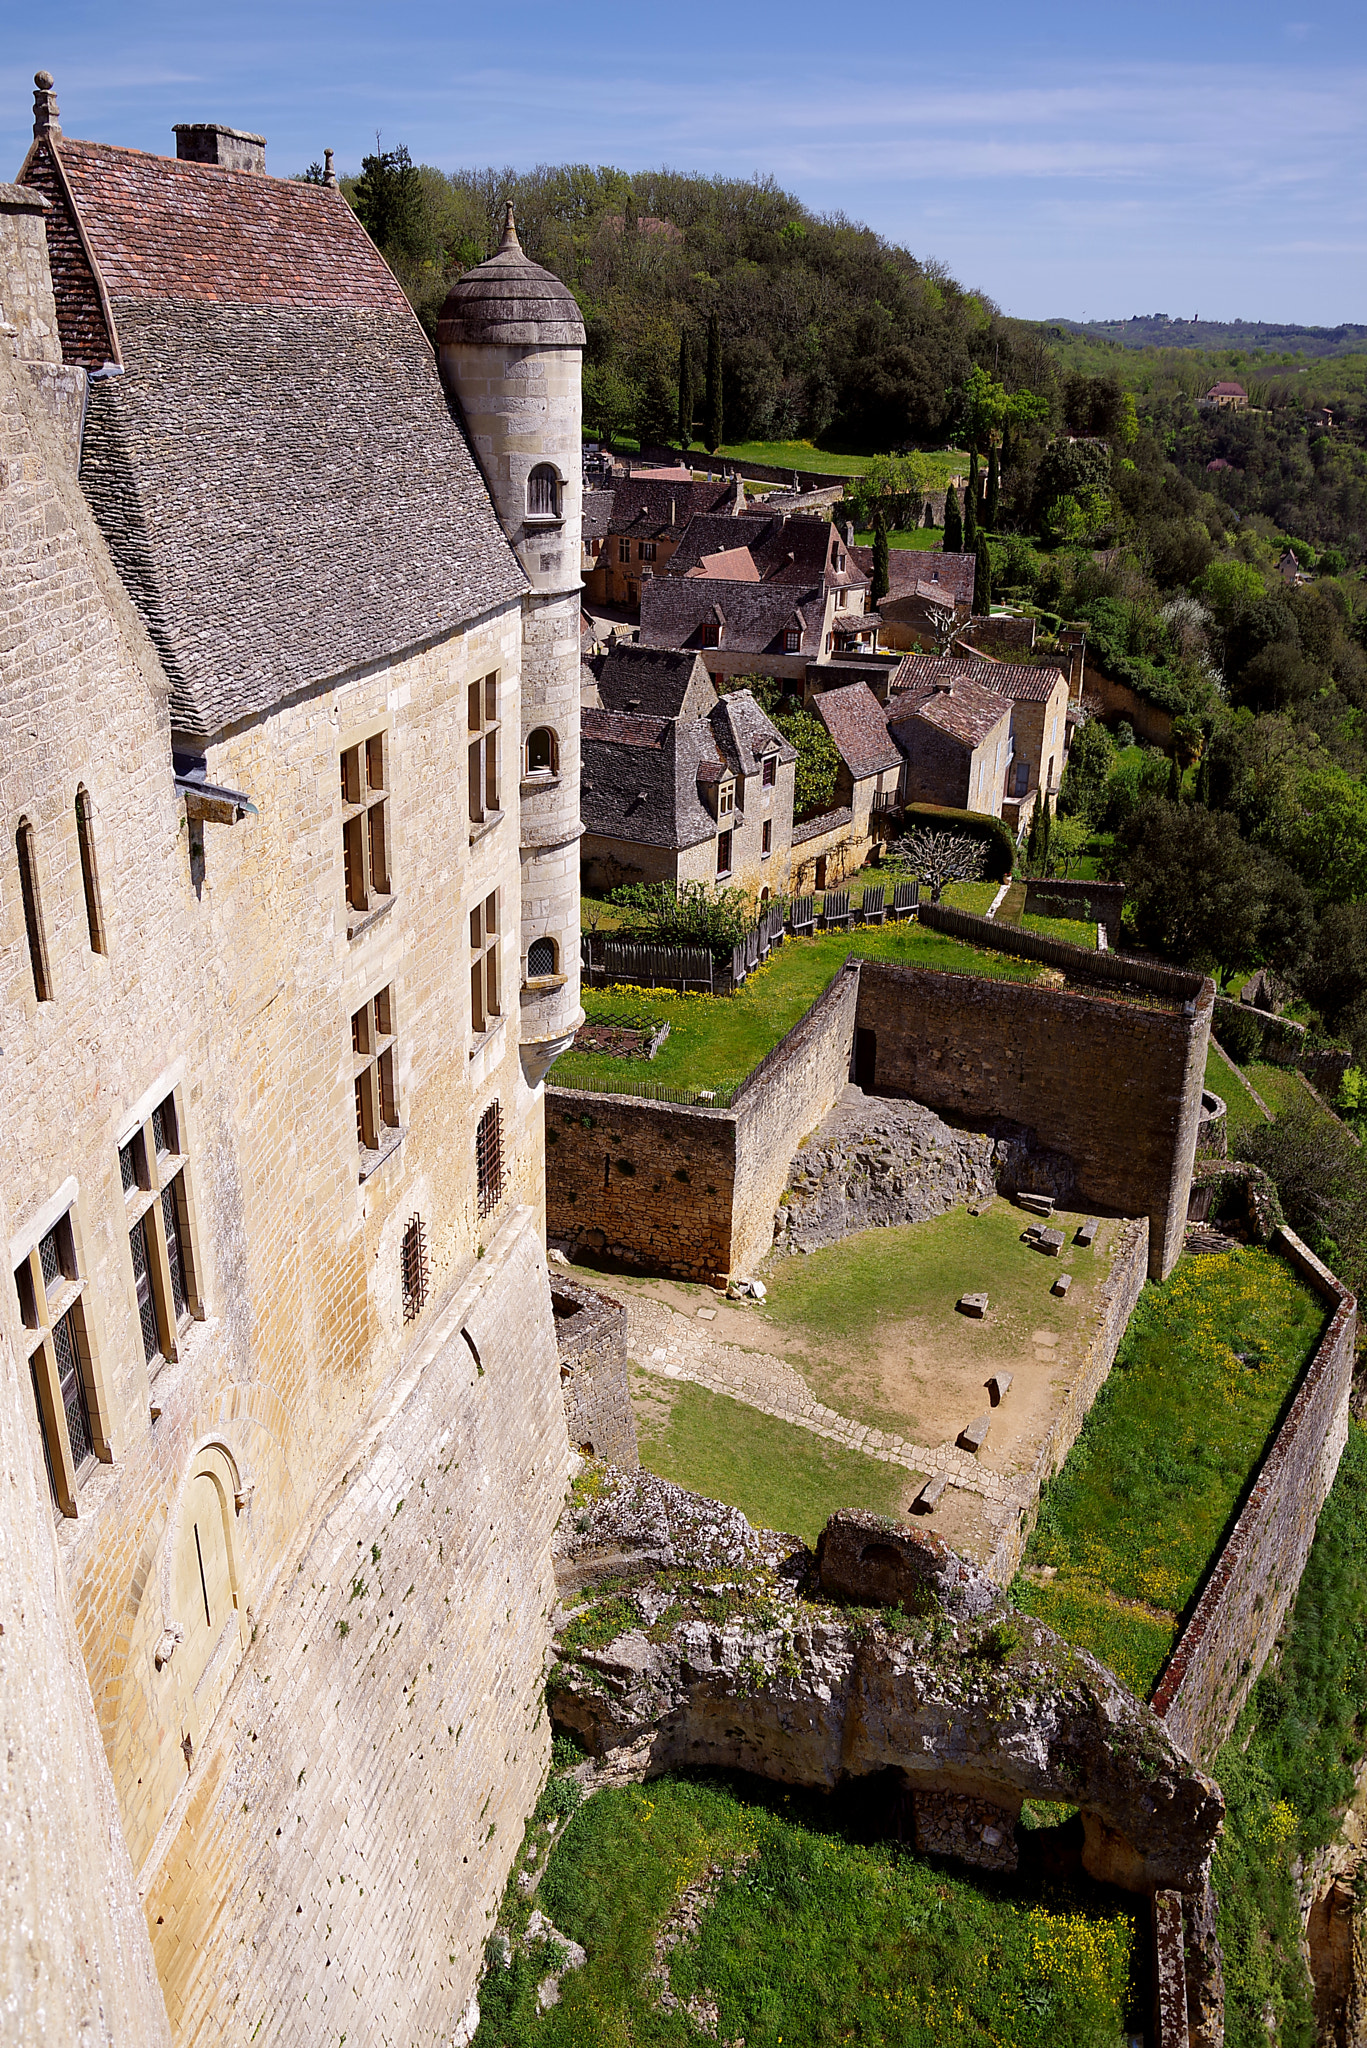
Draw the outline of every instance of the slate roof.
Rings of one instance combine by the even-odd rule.
[[[608,489],[587,489],[582,492],[582,536],[585,541],[596,538],[601,539],[608,536],[615,491]]]
[[[597,658],[590,664],[603,708],[615,711],[636,711],[643,715],[671,718],[702,715],[716,700],[715,686],[697,652],[623,645]]]
[[[607,531],[615,537],[645,539],[678,538],[696,514],[712,512],[734,498],[735,484],[729,481],[685,484],[634,477],[613,485],[613,504]]]
[[[936,682],[969,680],[1013,701],[1045,703],[1061,680],[1066,682],[1065,672],[1056,667],[997,661],[985,656],[969,657],[909,656],[893,685],[894,690],[922,692]]]
[[[955,677],[950,687],[936,687],[898,697],[888,711],[888,730],[905,751],[909,739],[907,727],[918,721],[927,722],[971,749],[981,744],[1009,711],[1004,697],[967,678]]]
[[[588,709],[581,713],[580,819],[587,833],[678,850],[715,837],[716,822],[698,793],[699,774],[708,769],[718,775],[723,767],[707,720],[674,720]]]
[[[810,516],[789,516],[769,513],[746,513],[727,518],[704,514],[696,515],[685,530],[666,570],[669,575],[696,575],[710,559],[731,551],[746,550],[761,580],[808,586],[818,582],[838,589],[867,586],[868,577],[828,521]],[[833,564],[836,553],[848,559],[844,572],[837,573]],[[715,572],[734,576],[734,568]]]
[[[918,585],[930,585],[933,591],[948,594],[956,605],[972,606],[976,558],[972,553],[945,553],[933,550],[890,548],[889,553],[889,590],[881,603],[887,605],[921,594]],[[871,578],[873,565],[873,548],[856,546],[848,550],[852,558]]]
[[[438,346],[561,346],[582,349],[585,341],[583,321],[573,294],[555,275],[530,260],[522,249],[516,233],[513,204],[509,200],[500,248],[490,259],[464,273],[450,288],[438,321]]]
[[[717,747],[734,773],[744,776],[753,775],[765,755],[775,754],[780,765],[796,761],[797,750],[770,721],[748,689],[724,692],[708,716]]]
[[[142,612],[171,680],[173,732],[200,744],[337,675],[449,636],[474,617],[519,596],[527,585],[441,386],[430,346],[391,274],[336,190],[99,144],[39,138],[22,175],[55,201],[57,258],[53,273],[63,340],[87,366],[117,353],[125,373],[90,386],[81,479],[124,580]]]
[[[811,658],[818,653],[826,602],[820,589],[796,590],[787,584],[754,584],[715,579],[665,575],[642,582],[640,642],[648,646],[684,648],[701,645],[703,622],[722,622],[721,650],[758,654],[784,654],[783,635],[793,625],[803,634],[798,652]]]
[[[899,766],[901,755],[888,734],[887,714],[865,682],[858,681],[821,693],[812,700],[811,709],[824,725],[854,779],[859,780]]]

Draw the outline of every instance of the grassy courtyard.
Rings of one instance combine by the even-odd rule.
[[[1242,1498],[1325,1321],[1325,1306],[1275,1253],[1251,1248],[1216,1257],[1183,1257],[1167,1282],[1146,1285],[1105,1386],[1059,1476],[1042,1498],[1037,1526],[1011,1597],[1021,1606],[1095,1654],[1143,1696],[1152,1690],[1186,1612]]]
[[[751,442],[721,445],[712,457],[695,447],[688,457],[695,470],[705,474],[709,460],[715,465],[720,462],[747,463],[832,476],[832,480],[865,473],[877,457],[818,449],[807,441]],[[945,488],[951,475],[961,474],[969,461],[965,451],[940,450],[917,454],[925,475],[925,489]]]
[[[562,1055],[552,1071],[554,1086],[609,1085],[626,1094],[639,1079],[684,1088],[724,1089],[738,1084],[801,1018],[854,951],[868,958],[1010,979],[1033,980],[1042,971],[1036,963],[977,949],[913,923],[870,927],[789,940],[730,997],[714,997],[624,987],[582,990],[582,1001],[588,1021],[632,1025],[668,1021],[671,1035],[649,1065],[575,1051]]]
[[[1204,1087],[1220,1097],[1226,1104],[1228,1156],[1235,1159],[1239,1156],[1239,1139],[1244,1131],[1266,1121],[1262,1110],[1220,1049],[1212,1038],[1208,1049],[1204,1081]]]
[[[934,2048],[951,2039],[962,2048],[1107,2048],[1142,2018],[1140,1905],[1088,1884],[1064,1887],[951,1875],[892,1843],[870,1839],[851,1801],[749,1780],[661,1777],[645,1785],[600,1791],[576,1807],[555,1843],[535,1901],[557,1930],[584,1946],[588,1962],[561,1978],[561,2003],[540,2014],[536,1987],[554,1960],[546,1943],[516,1951],[511,1968],[492,1966],[480,1989],[482,2017],[475,2048],[682,2048],[706,2037],[751,2048],[832,2048],[855,2041],[867,2048]],[[513,1881],[503,1923],[516,1933],[529,1911]]]

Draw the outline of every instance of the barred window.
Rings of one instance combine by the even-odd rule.
[[[402,1242],[401,1263],[403,1314],[405,1323],[415,1320],[425,1306],[428,1290],[428,1258],[423,1217],[415,1212],[406,1225]]]
[[[382,728],[343,750],[340,757],[345,888],[348,911],[348,937],[353,935],[363,918],[386,905],[392,892],[390,858],[388,736]]]
[[[76,1514],[76,1489],[96,1458],[96,1432],[92,1418],[94,1388],[83,1292],[85,1279],[79,1268],[71,1211],[67,1212],[38,1242],[14,1271],[21,1316],[28,1338],[29,1365],[53,1505],[66,1515]]]
[[[557,950],[555,940],[548,936],[542,936],[532,941],[528,948],[527,963],[528,979],[534,979],[554,975],[557,970]]]
[[[500,1105],[496,1100],[482,1115],[478,1124],[476,1146],[478,1190],[478,1211],[481,1219],[487,1217],[497,1206],[503,1195],[504,1173]]]
[[[154,1371],[177,1354],[177,1340],[191,1318],[200,1314],[186,1177],[187,1159],[174,1092],[162,1099],[119,1148],[120,1176],[124,1196],[138,1325],[145,1364]]]
[[[552,465],[543,463],[535,466],[529,473],[527,488],[528,517],[536,518],[557,518],[561,516],[561,480]]]
[[[468,686],[468,775],[469,815],[471,827],[489,821],[499,813],[499,674],[494,672]]]
[[[478,1037],[491,1028],[500,1014],[499,963],[499,913],[498,892],[494,891],[470,912],[469,927],[471,957],[470,971],[472,1032]]]
[[[357,1137],[361,1155],[361,1180],[365,1179],[391,1151],[402,1134],[400,1129],[395,1070],[395,1025],[392,989],[387,986],[366,1002],[352,1017],[352,1048]]]

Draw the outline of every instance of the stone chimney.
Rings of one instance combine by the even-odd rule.
[[[62,356],[46,238],[45,215],[51,210],[47,199],[32,187],[0,183],[0,335],[10,340],[18,360],[61,364]]]
[[[213,165],[232,170],[264,174],[266,139],[262,136],[239,130],[220,123],[174,124],[177,158],[184,161]]]

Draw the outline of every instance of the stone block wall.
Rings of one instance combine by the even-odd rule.
[[[623,1305],[556,1272],[551,1285],[562,1394],[570,1446],[586,1456],[602,1458],[615,1466],[633,1468],[640,1464],[627,1367],[626,1312]]]
[[[1325,1301],[1331,1315],[1285,1418],[1262,1463],[1247,1500],[1165,1668],[1151,1702],[1173,1736],[1198,1761],[1208,1766],[1230,1731],[1271,1649],[1300,1582],[1321,1508],[1333,1482],[1346,1441],[1357,1316],[1355,1299],[1289,1229],[1281,1228],[1272,1242]]]
[[[1098,994],[865,961],[861,968],[856,1023],[876,1037],[875,1091],[902,1094],[978,1127],[999,1117],[1016,1121],[1074,1160],[1081,1200],[1116,1214],[1149,1216],[1149,1274],[1165,1277],[1181,1249],[1198,1122],[1210,1015],[1210,990],[1189,1005],[1154,1006]]]
[[[730,1273],[736,1157],[736,1116],[732,1113],[547,1086],[545,1093],[548,1237],[653,1272],[722,1285]]]

